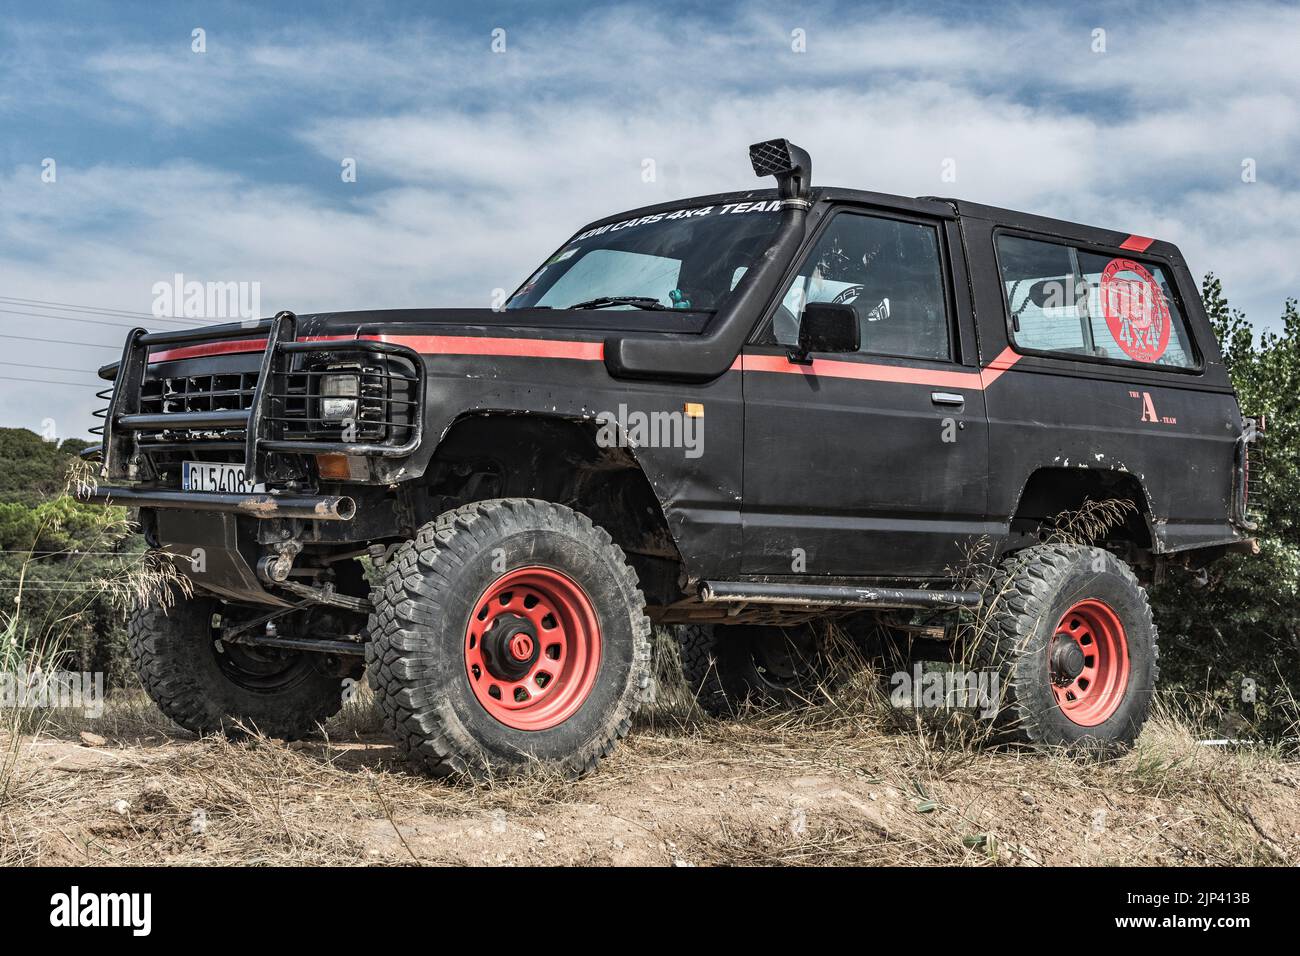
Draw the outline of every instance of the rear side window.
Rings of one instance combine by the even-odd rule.
[[[1127,362],[1186,369],[1198,366],[1184,322],[1165,270],[1157,264],[1081,250],[1068,245],[999,234],[997,247],[1013,342],[1018,348],[1066,354],[1075,358]]]

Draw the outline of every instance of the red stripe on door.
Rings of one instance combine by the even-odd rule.
[[[844,378],[871,381],[929,385],[937,387],[980,389],[982,387],[979,372],[958,372],[823,359],[815,359],[809,364],[792,363],[785,356],[763,355],[743,355],[743,371],[797,374],[813,377]]]
[[[1135,235],[1130,235],[1124,242],[1120,244],[1119,248],[1129,251],[1139,252],[1143,252],[1150,247],[1155,240],[1151,238]]]
[[[981,387],[986,388],[998,379],[1006,371],[1013,367],[1022,356],[1009,346],[980,371]]]
[[[746,372],[765,372],[787,374],[801,374],[813,377],[846,378],[865,381],[921,385],[944,388],[983,390],[1017,362],[1021,356],[1009,347],[986,367],[978,371],[963,372],[825,359],[816,359],[808,364],[794,363],[784,356],[745,354],[738,360],[740,369]]]

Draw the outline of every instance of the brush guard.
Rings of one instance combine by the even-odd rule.
[[[388,458],[406,457],[418,448],[422,437],[424,380],[423,365],[416,353],[400,345],[363,339],[297,340],[297,317],[284,310],[271,319],[248,325],[159,332],[136,328],[129,332],[120,362],[101,371],[101,376],[113,375],[114,385],[102,428],[102,475],[109,480],[149,481],[156,477],[138,433],[153,430],[179,431],[212,429],[243,430],[244,466],[250,485],[268,478],[268,456],[273,454],[373,456]],[[326,353],[382,362],[388,355],[404,358],[415,374],[408,398],[394,398],[391,393],[372,399],[382,410],[378,423],[362,418],[359,424],[380,426],[391,433],[399,429],[409,433],[404,441],[344,441],[308,437],[288,438],[283,435],[294,422],[306,427],[323,420],[310,417],[310,403],[317,399],[309,386],[301,395],[289,394],[292,376],[314,383],[331,369],[294,368],[296,357]],[[141,408],[151,349],[245,339],[265,333],[266,343],[250,405],[247,409],[198,410],[158,413],[146,412]],[[288,402],[307,401],[305,415],[286,415]],[[381,372],[365,372],[389,384],[397,376],[387,370],[387,362]],[[397,422],[391,409],[400,404],[410,409],[407,420]],[[196,493],[200,502],[212,502],[210,493]],[[104,492],[127,490],[105,488]]]

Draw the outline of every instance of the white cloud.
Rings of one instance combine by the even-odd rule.
[[[627,6],[552,25],[506,21],[509,53],[489,53],[489,37],[420,27],[376,38],[310,30],[261,32],[253,43],[210,28],[208,53],[198,57],[179,41],[167,49],[117,45],[54,73],[35,33],[0,62],[12,75],[38,75],[43,89],[29,98],[74,119],[92,112],[150,132],[230,130],[230,150],[307,148],[309,172],[289,187],[225,165],[227,158],[60,164],[58,184],[44,185],[30,164],[0,175],[0,294],[148,312],[153,283],[181,271],[191,278],[261,282],[264,311],[487,304],[495,287],[510,288],[583,221],[672,197],[752,186],[745,145],[782,134],[811,149],[817,182],[906,194],[952,195],[1158,236],[1180,244],[1195,272],[1217,271],[1231,298],[1258,322],[1274,322],[1285,296],[1300,291],[1300,179],[1289,164],[1300,149],[1300,60],[1292,51],[1300,10],[1265,6],[1145,12],[1140,19],[1118,5],[1096,19],[1108,32],[1108,53],[1090,52],[1091,23],[1048,18],[1041,8],[1016,8],[962,23],[888,11],[850,14],[771,7],[724,22]],[[32,427],[52,412],[66,433],[88,424],[91,401],[0,380],[0,417]],[[92,367],[114,357],[113,349],[51,347],[1,340],[14,361]],[[0,314],[0,327],[39,326],[41,335],[116,347],[122,330]],[[337,165],[344,156],[358,159],[359,185],[341,183]],[[809,53],[790,52],[790,29],[806,29]],[[1259,183],[1239,180],[1244,156],[1259,162]],[[644,158],[657,161],[657,182],[641,182]],[[956,161],[956,183],[940,180],[941,163]]]

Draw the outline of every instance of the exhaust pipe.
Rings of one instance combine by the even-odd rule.
[[[354,499],[346,496],[279,495],[266,493],[240,494],[141,489],[105,486],[92,489],[77,495],[79,500],[87,503],[128,507],[227,512],[240,514],[259,519],[293,518],[326,521],[350,521],[357,511]]]

